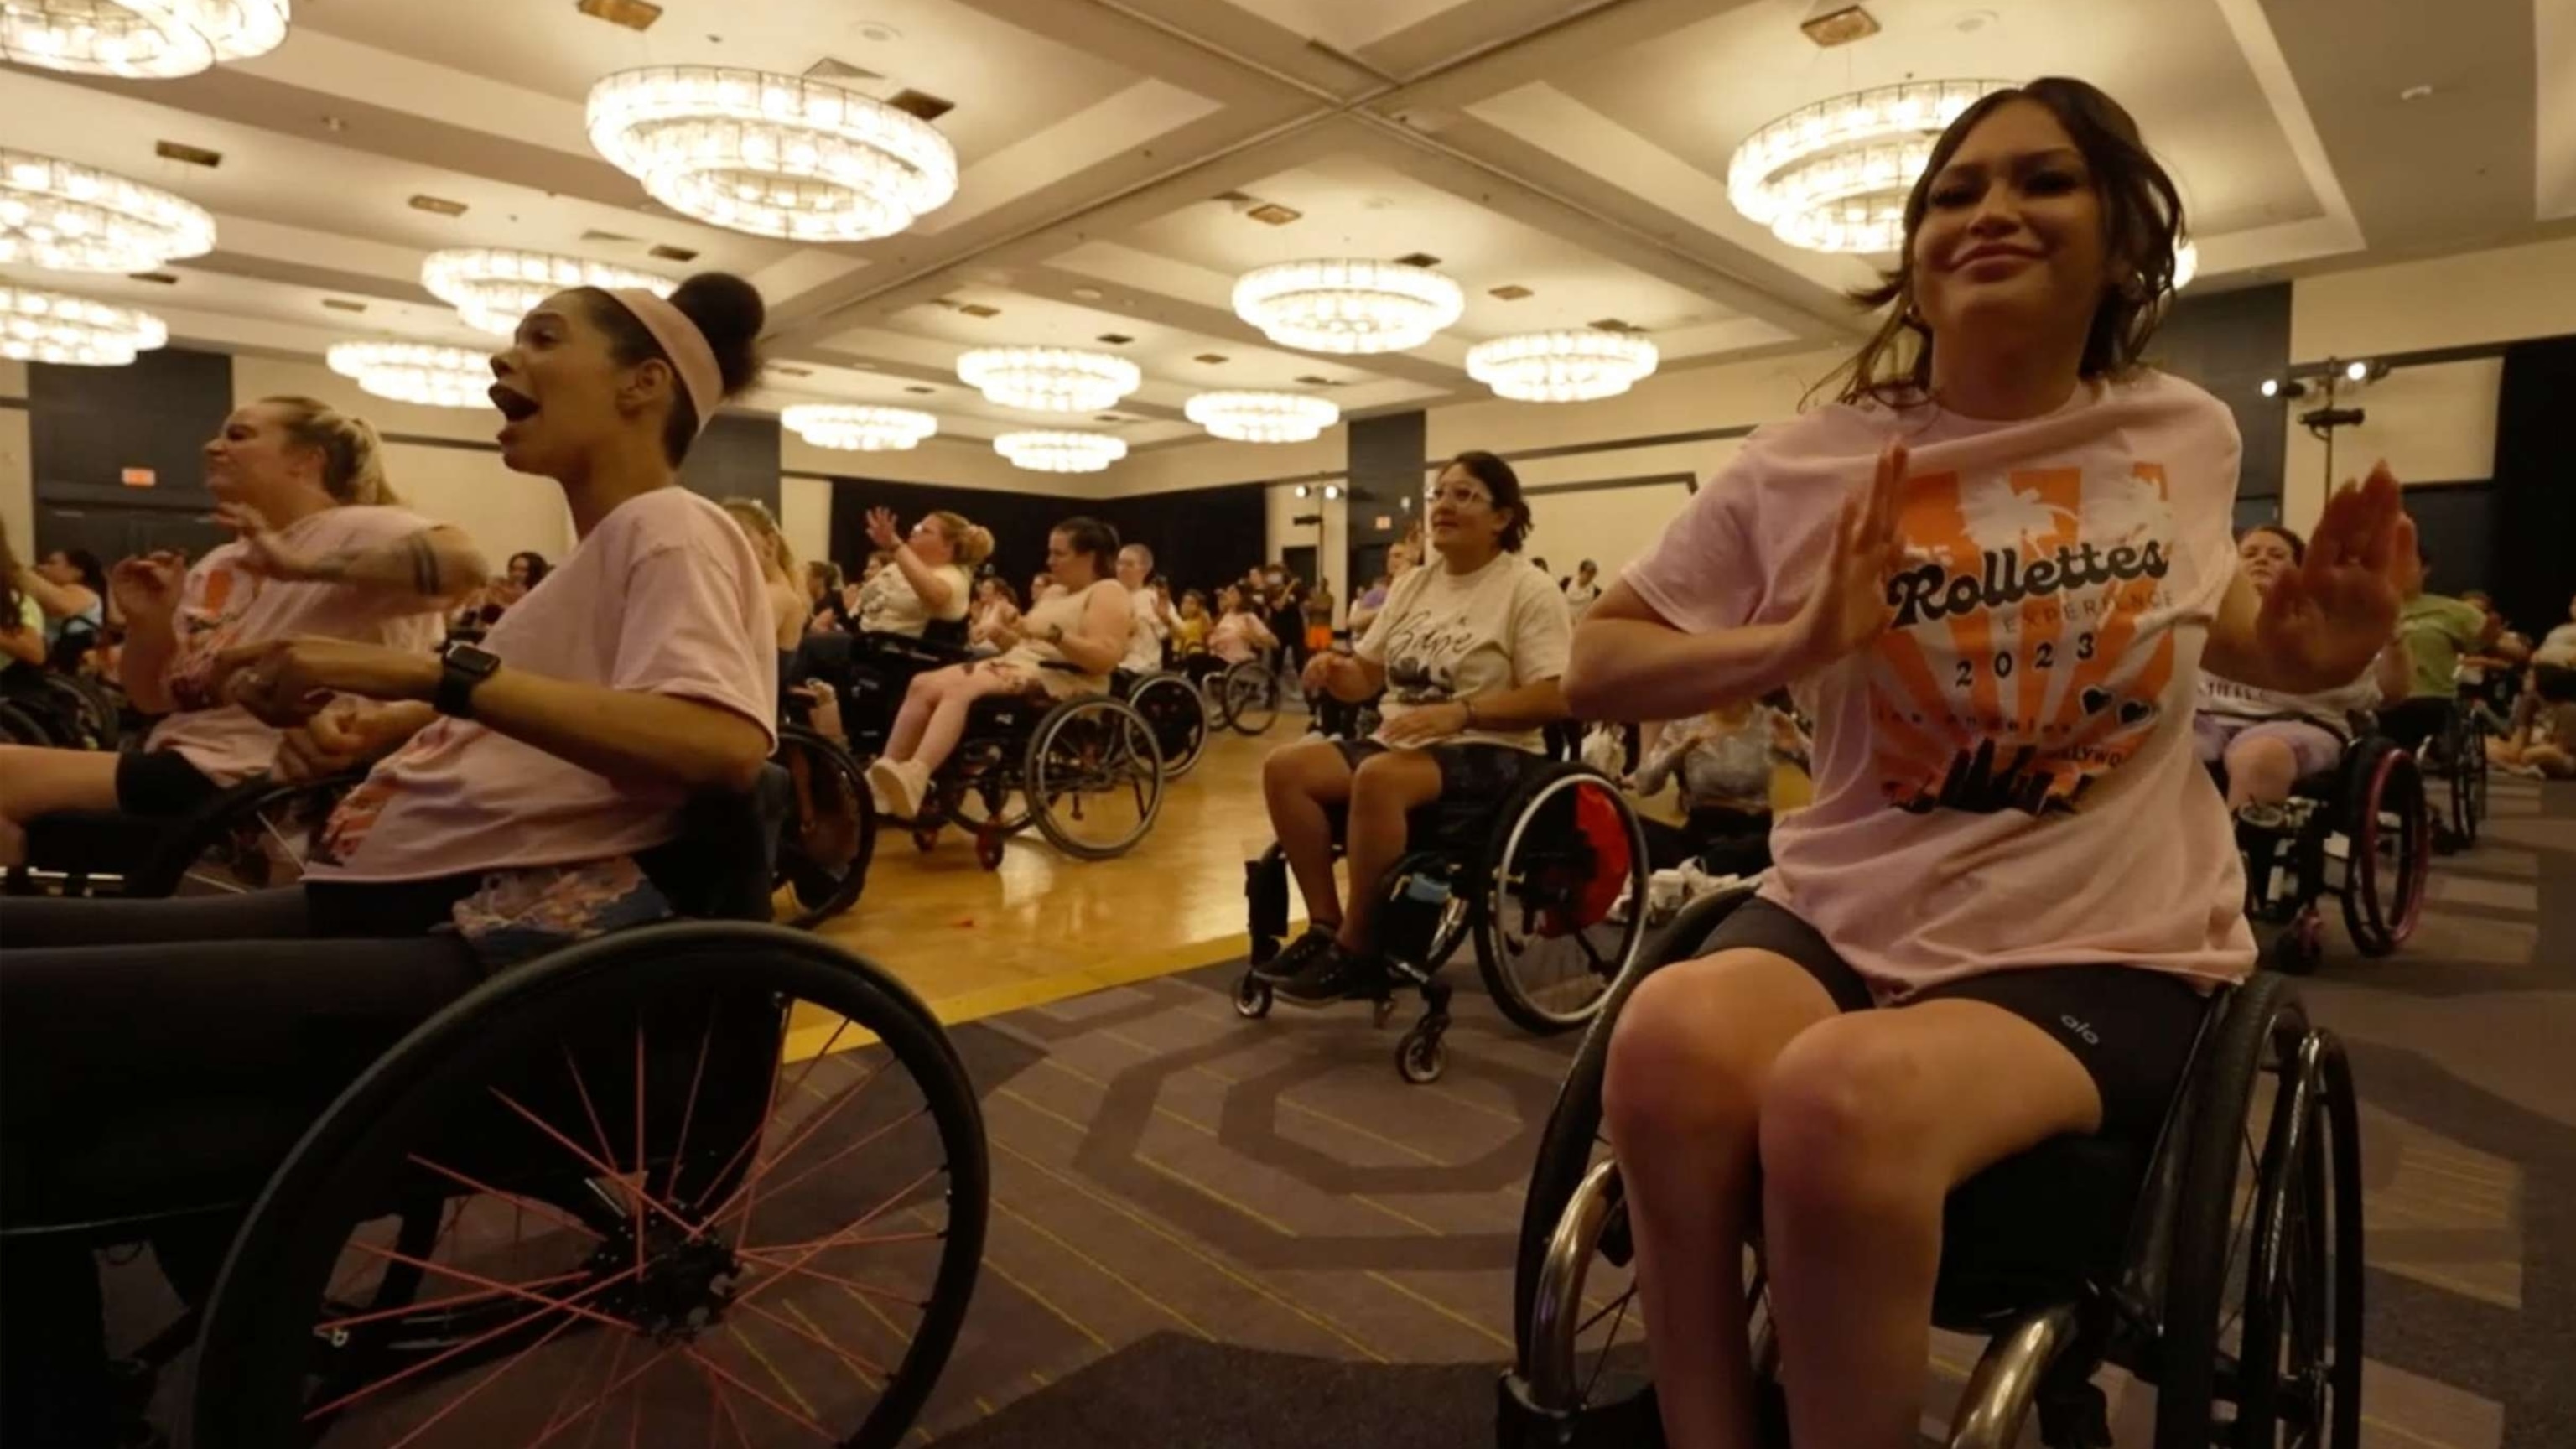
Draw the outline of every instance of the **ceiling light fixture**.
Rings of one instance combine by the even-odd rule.
[[[208,211],[171,193],[86,166],[17,150],[0,149],[0,264],[24,264],[51,271],[129,273],[150,271],[169,261],[203,255],[213,249],[216,228]]]
[[[489,356],[470,349],[410,343],[357,341],[333,344],[325,357],[330,370],[355,380],[362,390],[380,397],[421,405],[458,408],[490,406],[489,390],[494,381]]]
[[[0,284],[0,357],[15,361],[115,367],[131,363],[137,351],[161,347],[167,342],[167,325],[149,313],[44,290]]]
[[[921,119],[858,92],[822,82],[744,69],[677,65],[610,74],[592,88],[586,108],[591,143],[609,162],[638,179],[653,198],[682,215],[748,234],[812,242],[856,242],[893,235],[954,197],[957,187],[956,154],[947,139]]]
[[[1068,473],[1101,471],[1126,455],[1128,448],[1124,440],[1105,434],[1070,431],[1024,431],[1003,434],[994,439],[994,450],[1016,466],[1029,471]]]
[[[998,405],[1034,411],[1094,413],[1111,408],[1141,385],[1141,370],[1133,361],[1110,354],[1062,348],[1015,347],[969,350],[958,359],[956,375]]]
[[[1421,346],[1459,318],[1464,298],[1456,281],[1422,267],[1363,259],[1325,259],[1292,262],[1258,269],[1239,278],[1233,292],[1234,311],[1279,345],[1310,351],[1350,354],[1401,351]]]
[[[289,25],[289,0],[12,0],[0,9],[0,59],[56,71],[137,78],[171,78],[199,73],[217,64],[251,58],[275,49],[284,39]]]
[[[1660,353],[1651,341],[1632,333],[1585,330],[1522,334],[1489,340],[1470,348],[1465,358],[1468,374],[1503,398],[1534,402],[1573,402],[1620,395],[1657,368]]]
[[[1340,408],[1329,400],[1296,393],[1257,391],[1234,391],[1197,394],[1186,401],[1184,416],[1217,438],[1250,443],[1273,444],[1310,441],[1340,419]]]
[[[2199,259],[2196,244],[2188,240],[2181,240],[2176,244],[2170,289],[2174,292],[2178,292],[2191,283],[2199,272]]]
[[[814,446],[836,450],[873,452],[911,449],[938,432],[938,420],[929,413],[908,409],[876,406],[808,404],[788,407],[781,415],[782,424]]]
[[[434,251],[424,260],[420,279],[428,291],[455,308],[465,323],[481,331],[507,337],[515,332],[521,319],[546,298],[569,288],[592,287],[603,289],[639,288],[667,298],[678,286],[672,278],[572,257],[508,249],[469,248]]]
[[[1927,166],[1933,142],[1949,123],[1981,97],[2011,84],[1997,79],[1898,83],[1839,95],[1794,111],[1759,128],[1738,147],[1728,167],[1728,194],[1736,209],[1792,246],[1835,253],[1886,253],[1901,246],[1905,196]]]

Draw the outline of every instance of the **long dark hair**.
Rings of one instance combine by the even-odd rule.
[[[2092,317],[2078,368],[2085,378],[2116,376],[2136,366],[2160,320],[2172,287],[2176,248],[2185,228],[2180,194],[2169,174],[2147,149],[2131,115],[2099,88],[2076,78],[2046,77],[1986,95],[1962,112],[1940,135],[1904,206],[1902,246],[1894,268],[1875,286],[1852,293],[1853,301],[1869,310],[1890,309],[1874,333],[1848,361],[1818,385],[1819,392],[1838,381],[1837,401],[1905,406],[1924,401],[1931,395],[1933,337],[1915,305],[1913,246],[1935,182],[1967,135],[1996,110],[2021,100],[2041,105],[2062,125],[2083,158],[2104,214],[2106,254],[2118,280],[2106,289]]]
[[[1491,492],[1496,507],[1509,509],[1513,518],[1500,535],[1500,546],[1505,552],[1518,553],[1524,545],[1534,520],[1522,486],[1515,471],[1500,457],[1488,451],[1470,450],[1456,455],[1441,471],[1453,466],[1466,472]]]

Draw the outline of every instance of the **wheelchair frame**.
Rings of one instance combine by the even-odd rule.
[[[209,858],[220,860],[230,880],[203,880],[209,890],[238,891],[292,883],[270,873],[281,864],[299,867],[311,854],[314,833],[326,822],[337,799],[365,777],[361,770],[295,783],[259,775],[227,788],[189,814],[161,819],[106,812],[67,812],[69,828],[130,831],[134,842],[133,865],[122,871],[59,870],[27,865],[10,870],[5,894],[116,895],[131,898],[161,898],[179,894]]]
[[[2286,978],[2264,972],[2213,997],[2181,1089],[2151,1150],[2099,1138],[2059,1138],[1989,1168],[1950,1194],[1933,1324],[1988,1337],[1952,1418],[1951,1449],[2009,1449],[2035,1412],[2050,1449],[2110,1449],[2107,1400],[2092,1378],[2104,1363],[2118,1364],[2157,1389],[2155,1449],[2203,1449],[2213,1441],[2270,1445],[2279,1420],[2312,1427],[2319,1449],[2355,1449],[2360,1433],[2363,1268],[2358,1114],[2347,1057],[2333,1033],[2310,1026]],[[1525,1200],[1514,1287],[1515,1362],[1499,1383],[1498,1445],[1512,1449],[1594,1442],[1654,1442],[1652,1386],[1622,1380],[1625,1398],[1595,1405],[1575,1359],[1587,1322],[1584,1283],[1595,1256],[1624,1269],[1633,1254],[1615,1162],[1601,1158],[1600,1089],[1619,1006],[1648,973],[1696,953],[1720,919],[1753,893],[1744,890],[1694,901],[1618,984],[1588,1033],[1556,1100]],[[1785,1420],[1777,1370],[1784,1349],[1770,1330],[1758,1266],[1746,1297],[1757,1316],[1753,1364],[1768,1419]],[[2249,1222],[2231,1225],[2240,1167],[2254,1166]],[[2229,1309],[2243,1313],[2236,1352],[2222,1345]],[[2290,1372],[2248,1375],[2246,1363],[2279,1364],[2287,1351]],[[2258,1083],[2269,1076],[2272,1100],[2257,1114]]]
[[[2319,777],[2301,782],[2291,799],[2284,827],[2269,829],[2238,821],[2238,844],[2247,861],[2248,916],[2281,928],[2265,959],[2272,968],[2297,976],[2314,972],[2324,956],[2323,919],[2315,904],[2323,895],[2337,896],[2348,933],[2362,956],[2387,956],[2410,938],[2421,917],[2433,851],[2431,820],[2417,758],[2385,738],[2366,735],[2354,740],[2328,783]],[[2389,847],[2395,859],[2383,858],[2382,845]]]
[[[999,696],[976,700],[957,747],[934,776],[920,817],[909,823],[916,846],[924,852],[934,847],[941,828],[952,823],[972,833],[980,866],[998,870],[1007,840],[1034,825],[1056,849],[1079,860],[1104,860],[1124,855],[1149,835],[1159,815],[1167,783],[1158,736],[1150,720],[1117,694],[1083,694],[1060,700]],[[1076,837],[1051,801],[1071,795],[1076,816],[1091,780],[1113,777],[1135,782],[1140,760],[1149,790],[1139,801],[1139,822],[1123,839],[1105,846]],[[1093,714],[1108,714],[1123,740],[1105,742],[1099,759],[1059,759],[1057,752],[1081,717]],[[1020,810],[1008,808],[1013,795],[1019,796]],[[1055,789],[1057,775],[1069,776]]]

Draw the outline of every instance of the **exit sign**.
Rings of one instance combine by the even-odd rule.
[[[120,481],[124,486],[142,488],[156,486],[157,474],[154,469],[129,467],[121,470]]]

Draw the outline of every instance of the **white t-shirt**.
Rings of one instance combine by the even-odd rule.
[[[217,784],[229,785],[271,769],[282,735],[239,706],[219,702],[212,691],[216,656],[229,647],[303,635],[319,635],[420,653],[434,651],[446,635],[441,607],[403,595],[319,581],[289,582],[261,576],[244,567],[248,548],[237,540],[211,550],[187,573],[172,622],[177,644],[163,677],[177,709],[152,730],[146,749],[175,751]],[[311,514],[277,531],[279,540],[307,556],[374,549],[434,526],[430,520],[404,509],[385,506],[343,506]]]
[[[1128,591],[1129,603],[1134,622],[1131,627],[1128,648],[1121,667],[1129,672],[1146,673],[1162,669],[1163,643],[1171,631],[1160,612],[1158,595],[1150,588]]]
[[[1385,666],[1386,692],[1379,711],[1388,724],[1415,710],[1562,677],[1571,639],[1570,615],[1556,585],[1520,556],[1505,552],[1471,574],[1457,575],[1439,561],[1413,570],[1391,587],[1386,603],[1355,650],[1359,657]],[[1490,743],[1544,753],[1543,732],[1534,729],[1515,733],[1469,730],[1451,741]]]
[[[2337,690],[2309,695],[2295,695],[2257,688],[2205,672],[2200,677],[2197,708],[2203,713],[2250,721],[2301,721],[2316,724],[2348,742],[2352,735],[2351,715],[2376,709],[2381,699],[2374,666],[2353,683]]]
[[[1572,617],[1579,620],[1601,596],[1603,591],[1598,582],[1586,585],[1578,580],[1568,582],[1564,588],[1563,593]]]
[[[972,578],[961,564],[933,565],[933,571],[949,583],[949,601],[934,616],[898,565],[889,564],[862,585],[857,620],[861,632],[893,634],[913,638],[921,638],[932,619],[953,622],[965,619],[971,606]]]
[[[630,499],[610,512],[560,565],[496,622],[482,645],[511,671],[711,703],[751,719],[775,740],[777,669],[763,572],[745,534],[718,505],[679,486],[668,486]],[[666,843],[676,832],[686,792],[621,784],[473,721],[441,717],[388,757],[338,806],[307,875],[316,879],[389,882],[612,859]]]
[[[1642,599],[1681,630],[1700,632],[1788,622],[1814,590],[1844,501],[1866,495],[1882,445],[1901,438],[1911,449],[1898,520],[1904,557],[1888,586],[1892,624],[1876,642],[1793,686],[1815,729],[1813,805],[1781,817],[1771,832],[1776,868],[1763,893],[1802,917],[1884,994],[2003,969],[2086,963],[2128,964],[2220,981],[2243,978],[2255,960],[2240,862],[2224,802],[2195,757],[2192,718],[2206,632],[2239,568],[2230,532],[2241,442],[2228,408],[2191,384],[2150,372],[2119,384],[2085,384],[2056,412],[2026,421],[1985,422],[1936,411],[1833,404],[1757,433],[1626,576]]]
[[[2550,630],[2533,652],[2531,661],[2535,664],[2563,667],[2576,666],[2576,622],[2559,625]]]

